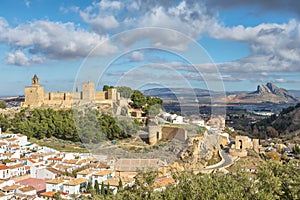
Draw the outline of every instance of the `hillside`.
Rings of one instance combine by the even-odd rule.
[[[274,115],[268,118],[262,120],[254,125],[252,125],[252,131],[254,135],[260,136],[260,138],[264,138],[265,136],[270,137],[280,137],[284,139],[295,139],[299,140],[297,138],[300,132],[300,103],[299,103],[294,107],[289,107],[285,109],[283,109],[281,113],[277,116]]]

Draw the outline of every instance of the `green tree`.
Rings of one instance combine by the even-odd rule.
[[[7,131],[7,128],[8,130],[11,126],[10,121],[9,121],[7,116],[3,115],[0,114],[0,126],[3,132]]]
[[[108,91],[108,89],[113,88],[115,87],[113,86],[104,85],[103,87],[103,91]]]
[[[132,104],[133,107],[136,108],[141,108],[146,104],[146,100],[142,92],[138,90],[134,90],[134,91],[131,96],[131,99],[133,103]]]
[[[104,181],[103,183],[102,181],[101,186],[101,195],[104,195],[105,193]]]
[[[297,144],[295,144],[292,150],[293,153],[296,154],[300,154],[300,146]]]
[[[121,178],[119,180],[118,191],[123,189],[123,184]]]
[[[6,102],[5,102],[1,100],[0,101],[0,108],[2,109],[6,108]]]
[[[100,194],[100,190],[98,180],[95,180],[94,189],[95,187],[95,192],[96,194]]]
[[[57,200],[61,200],[62,198],[61,197],[61,193],[59,191],[55,193],[54,198]]]

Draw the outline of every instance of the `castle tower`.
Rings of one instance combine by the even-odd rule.
[[[40,107],[44,102],[44,87],[39,85],[39,79],[36,74],[34,76],[32,79],[32,85],[30,86],[26,86],[25,89],[25,101],[23,105],[23,106],[36,107]]]
[[[149,144],[152,145],[156,144],[158,141],[162,139],[162,127],[158,125],[149,125],[148,128],[148,132]]]
[[[108,99],[110,99],[114,102],[118,100],[118,98],[117,89],[115,88],[109,88],[108,91],[107,96],[108,94]]]
[[[36,74],[35,74],[33,78],[32,79],[32,86],[39,86],[39,79]]]
[[[253,139],[252,143],[253,141],[253,150],[257,153],[259,153],[259,139]]]
[[[82,99],[85,100],[90,101],[94,101],[95,99],[95,87],[93,82],[86,82],[82,84]]]

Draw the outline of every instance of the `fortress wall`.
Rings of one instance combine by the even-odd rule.
[[[48,100],[52,100],[55,101],[60,100],[60,101],[64,100],[65,94],[64,92],[50,92],[49,95],[50,99],[49,97]]]
[[[98,100],[105,100],[106,98],[106,93],[108,92],[95,92],[95,98],[96,102]]]
[[[81,98],[81,92],[72,92],[71,95],[72,95],[72,99],[75,100],[80,100]]]
[[[118,96],[117,89],[113,88],[109,88],[107,93],[107,97],[108,99],[112,99],[114,101],[118,100]]]

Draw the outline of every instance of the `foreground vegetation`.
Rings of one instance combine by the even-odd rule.
[[[179,200],[209,199],[228,200],[239,200],[243,199],[248,200],[258,200],[289,199],[300,199],[300,170],[293,163],[281,164],[273,161],[269,161],[266,163],[262,164],[254,174],[250,174],[244,171],[240,171],[234,174],[223,174],[219,173],[211,174],[198,174],[196,175],[190,172],[175,173],[174,178],[177,182],[177,184],[169,185],[164,191],[158,192],[154,192],[155,178],[158,172],[150,172],[142,173],[137,180],[135,186],[131,188],[120,189],[117,195],[107,194],[96,194],[96,190],[90,189],[94,195],[94,199],[145,199],[154,200],[152,199]]]
[[[12,118],[0,115],[0,128],[1,126],[4,132],[8,130],[14,133],[22,133],[28,136],[28,138],[35,138],[39,140],[45,138],[52,138],[52,137],[63,140],[68,140],[73,142],[77,142],[81,141],[85,143],[97,143],[103,140],[109,140],[126,138],[131,134],[135,133],[138,129],[138,125],[131,121],[115,118],[108,114],[101,114],[96,110],[87,110],[83,111],[73,110],[64,110],[42,109],[35,109],[31,110],[27,109],[23,109]]]

